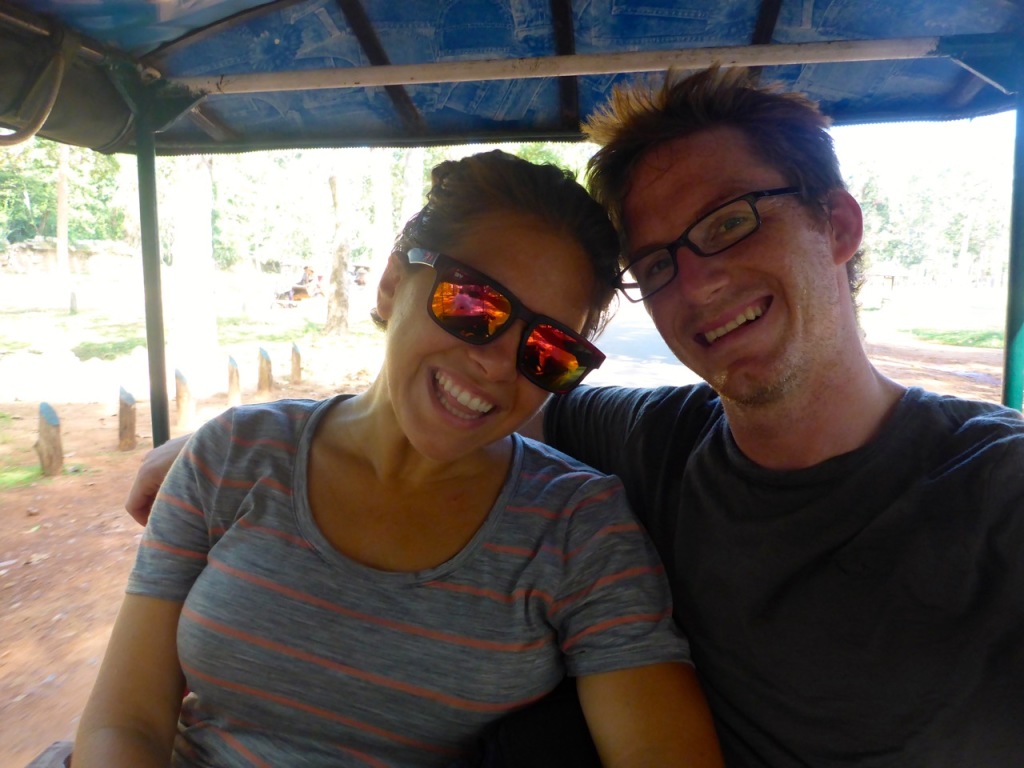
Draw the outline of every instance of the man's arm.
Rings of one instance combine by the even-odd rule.
[[[142,525],[146,524],[154,501],[161,485],[175,459],[183,448],[190,435],[184,435],[170,440],[146,453],[136,475],[125,504],[126,509],[133,519]]]
[[[682,663],[661,663],[651,665],[580,677],[577,683],[579,697],[588,726],[605,768],[721,768],[723,762],[711,714],[692,666]]]

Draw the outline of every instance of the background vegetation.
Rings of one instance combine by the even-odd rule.
[[[207,271],[277,274],[281,285],[310,263],[325,279],[358,266],[376,270],[384,263],[397,230],[421,206],[434,164],[485,148],[467,146],[406,149],[313,150],[157,159],[161,256],[168,267],[191,265],[177,272],[195,286],[208,282]],[[869,280],[861,304],[867,313],[879,308],[903,288],[928,286],[1006,290],[1011,182],[1010,163],[979,160],[980,146],[959,146],[937,158],[917,156],[909,170],[894,174],[894,157],[851,156],[837,140],[847,182],[864,209]],[[67,167],[71,247],[92,240],[116,241],[139,259],[135,157],[104,155],[72,147]],[[56,236],[56,179],[60,160],[56,145],[41,139],[0,151],[0,262],[17,267],[17,244]],[[567,166],[582,176],[592,145],[551,143],[502,146],[528,159]],[[918,335],[947,343],[1002,345],[1001,329],[987,326],[952,334],[948,329],[917,327]],[[118,338],[105,339],[96,350],[80,345],[75,354],[105,356],[141,342],[135,328]],[[202,309],[191,296],[191,310]]]

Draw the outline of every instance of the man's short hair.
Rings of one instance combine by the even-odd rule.
[[[814,102],[799,94],[784,92],[775,87],[759,85],[749,69],[712,67],[684,77],[682,72],[670,72],[661,84],[642,83],[615,89],[608,104],[593,115],[583,128],[590,139],[601,147],[588,163],[589,191],[606,207],[624,242],[628,236],[622,211],[633,173],[641,159],[653,148],[675,139],[717,127],[730,127],[742,132],[754,153],[785,176],[785,185],[798,187],[805,205],[823,222],[829,219],[828,199],[831,192],[846,188],[828,129],[830,122]],[[861,255],[860,251],[846,264],[851,292],[855,296],[861,282]]]

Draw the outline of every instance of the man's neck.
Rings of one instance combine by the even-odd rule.
[[[814,381],[802,382],[796,390],[769,404],[750,406],[723,399],[723,404],[734,439],[745,455],[759,465],[772,469],[797,469],[809,467],[861,447],[876,436],[905,390],[903,386],[885,377],[862,355],[856,355],[847,365],[836,369],[831,376],[820,376]]]

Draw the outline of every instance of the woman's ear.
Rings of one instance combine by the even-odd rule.
[[[845,264],[856,254],[860,247],[863,235],[863,221],[861,207],[849,192],[840,189],[832,192],[829,197],[830,220],[834,250],[834,260],[836,265]]]
[[[376,311],[380,318],[385,322],[389,319],[393,310],[398,288],[406,272],[405,266],[399,261],[399,257],[395,254],[391,254],[383,271],[377,289]]]

